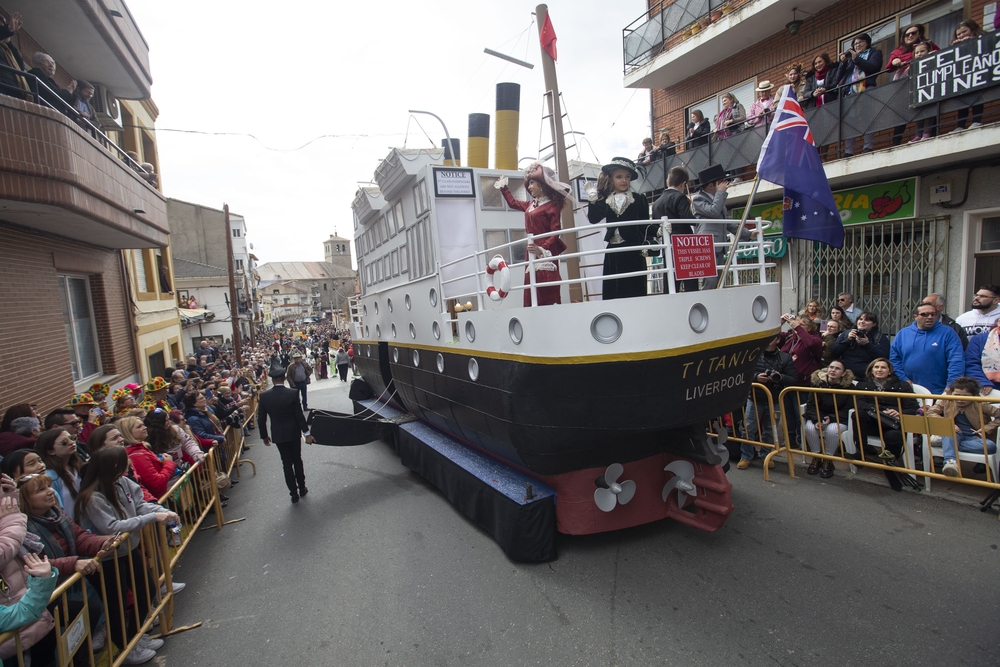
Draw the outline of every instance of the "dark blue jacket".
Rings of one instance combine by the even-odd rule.
[[[965,375],[979,381],[982,386],[992,386],[1000,391],[1000,383],[990,381],[986,376],[982,366],[982,353],[989,335],[989,331],[974,335],[969,339],[968,346],[965,353]]]
[[[869,364],[876,359],[882,357],[888,358],[890,350],[889,337],[878,331],[878,327],[873,327],[868,333],[868,344],[863,346],[850,339],[850,330],[840,334],[831,348],[832,358],[841,360],[847,369],[852,370],[856,378],[864,378]]]
[[[221,444],[224,440],[224,436],[216,433],[215,427],[211,420],[201,411],[195,408],[191,408],[185,411],[185,418],[189,427],[194,434],[201,438],[214,440]]]

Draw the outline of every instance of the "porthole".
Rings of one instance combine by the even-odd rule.
[[[379,306],[377,301],[376,300],[373,304],[375,314],[378,314],[379,312]]]
[[[412,361],[414,367],[420,367],[420,357],[419,350],[414,349],[412,352]]]
[[[441,333],[439,324],[436,321],[432,323],[432,333],[435,339],[440,339]]]
[[[444,372],[445,361],[442,353],[438,353],[436,357],[436,362],[437,370],[442,373]]]
[[[769,310],[767,300],[762,296],[757,296],[752,303],[752,312],[754,319],[758,322],[763,323],[767,318]]]
[[[469,342],[474,342],[476,335],[475,328],[472,322],[468,321],[465,326],[465,333],[467,338]]]
[[[371,346],[369,345],[370,346],[366,346],[366,355],[369,359],[371,356]]]
[[[393,307],[391,298],[387,298],[386,303],[387,301],[387,307],[389,312],[392,313],[393,311]]]
[[[414,324],[411,322],[409,325],[409,333],[412,339],[416,339],[416,332]]]
[[[523,329],[520,321],[516,318],[512,318],[509,323],[508,330],[510,337],[515,344],[520,344],[523,337]]]
[[[697,333],[702,333],[707,329],[709,322],[709,317],[707,309],[702,303],[696,303],[691,308],[689,312],[689,326]]]
[[[368,314],[367,305],[365,304],[364,303],[362,307],[363,315],[367,317]]]
[[[398,364],[399,358],[399,352],[398,348],[393,348],[392,353],[393,362]]]
[[[438,298],[436,290],[437,289],[431,288],[429,292],[429,302],[432,307],[437,307],[438,303]]]
[[[365,337],[368,338],[370,337],[370,331],[368,326],[366,324],[365,329]]]
[[[393,338],[397,338],[397,333],[395,323],[391,324],[391,334]]]
[[[380,338],[381,334],[380,333],[380,327],[377,323],[375,331],[376,338]]]
[[[409,294],[405,294],[404,300],[405,306],[407,310],[411,310],[412,306],[411,299]]]
[[[609,344],[615,342],[621,335],[623,328],[621,320],[615,314],[606,312],[600,314],[594,318],[590,327],[592,336],[599,342]]]
[[[468,365],[468,373],[471,380],[477,381],[479,376],[479,367],[478,363],[475,358],[470,358]]]

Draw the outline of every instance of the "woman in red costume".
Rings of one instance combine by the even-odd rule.
[[[502,175],[495,185],[501,192],[510,207],[525,212],[525,231],[532,236],[560,230],[561,213],[567,199],[571,199],[569,186],[558,181],[554,170],[534,162],[525,172],[525,188],[532,197],[532,201],[520,201],[514,198],[507,185],[507,177]],[[558,263],[553,261],[535,262],[535,281],[539,305],[560,304],[560,286],[541,286],[541,283],[561,281]],[[566,245],[559,236],[553,236],[528,242],[527,251],[539,259],[553,257],[565,251]],[[532,306],[529,271],[526,267],[524,281],[524,306]]]

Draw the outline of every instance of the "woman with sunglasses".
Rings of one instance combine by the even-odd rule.
[[[156,454],[147,442],[148,430],[143,421],[133,417],[126,417],[118,422],[119,429],[122,433],[126,447],[126,451],[134,469],[139,484],[147,489],[156,498],[161,498],[166,492],[170,485],[170,481],[177,469],[177,465],[170,454]]]
[[[111,637],[117,646],[125,646],[136,631],[135,618],[145,619],[149,612],[151,602],[155,603],[156,589],[149,576],[139,545],[139,533],[142,528],[153,523],[173,523],[179,520],[177,515],[157,504],[143,501],[142,488],[125,476],[129,463],[129,456],[124,447],[106,446],[95,453],[90,462],[76,504],[76,513],[81,519],[81,525],[95,534],[115,534],[129,532],[129,537],[116,551],[119,573],[116,577],[114,559],[105,559],[102,564],[106,585]],[[163,642],[144,636],[125,660],[130,664],[140,664],[151,659]],[[130,589],[137,614],[125,614],[126,624],[123,629],[120,619],[119,601],[127,597],[126,589]],[[128,560],[135,574],[133,590]]]
[[[80,486],[82,461],[77,455],[77,442],[66,429],[54,428],[42,433],[36,443],[35,450],[46,467],[45,473],[50,477],[61,507],[71,518],[75,518],[74,505]]]

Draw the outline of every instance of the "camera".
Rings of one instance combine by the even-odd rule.
[[[781,373],[776,371],[772,371],[768,374],[771,381],[776,383],[781,381],[782,377]]]

